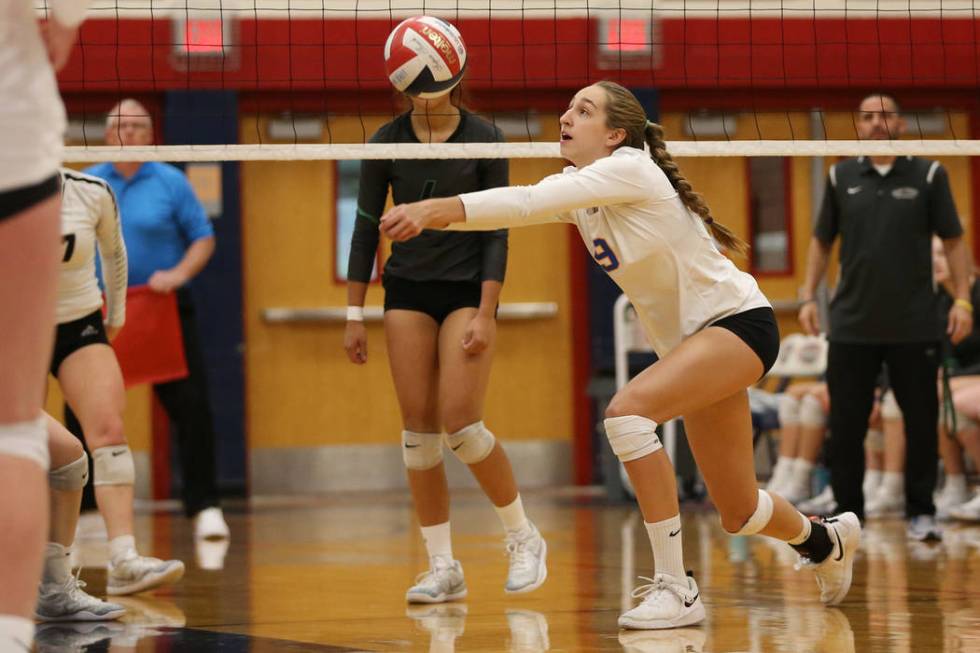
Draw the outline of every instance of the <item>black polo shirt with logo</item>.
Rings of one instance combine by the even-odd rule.
[[[814,236],[829,247],[839,234],[841,241],[841,274],[830,312],[830,341],[853,343],[894,343],[936,340],[940,337],[936,316],[936,296],[932,279],[931,238],[934,233],[944,239],[961,236],[963,231],[957,215],[945,169],[937,162],[915,157],[898,157],[889,172],[882,177],[868,157],[842,161],[831,168],[821,208],[814,231]]]

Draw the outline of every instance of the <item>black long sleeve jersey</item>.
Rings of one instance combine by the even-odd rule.
[[[395,205],[435,197],[446,197],[508,185],[508,163],[506,159],[426,160],[400,160],[363,160],[361,167],[357,214],[348,264],[348,277],[350,281],[369,282],[379,241],[379,221],[385,206],[389,185]],[[489,232],[467,233],[427,230],[410,241],[393,244],[392,253],[385,265],[385,274],[416,281],[438,280],[479,282],[486,280],[504,281],[507,256],[507,229]],[[486,121],[466,111],[461,111],[460,123],[447,143],[496,142],[504,140],[500,130]],[[380,128],[371,138],[372,143],[419,143],[411,124],[411,112],[406,112]]]

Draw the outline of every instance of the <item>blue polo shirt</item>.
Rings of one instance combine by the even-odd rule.
[[[156,162],[143,163],[131,178],[126,179],[115,169],[112,163],[104,163],[89,167],[85,172],[107,181],[116,195],[121,217],[123,236],[127,250],[129,265],[129,285],[145,285],[153,272],[172,268],[182,260],[189,246],[198,239],[214,236],[212,225],[184,173],[172,165]]]

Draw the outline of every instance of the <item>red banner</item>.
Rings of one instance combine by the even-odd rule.
[[[112,343],[122,371],[126,388],[142,384],[155,384],[183,378],[188,375],[176,297],[174,293],[158,294],[145,285],[128,288],[125,325]]]

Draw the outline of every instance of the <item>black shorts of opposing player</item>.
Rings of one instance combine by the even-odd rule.
[[[481,297],[481,284],[477,282],[432,280],[426,281],[416,281],[385,274],[383,280],[385,291],[384,310],[407,310],[421,312],[431,316],[440,326],[452,312],[466,307],[479,308]]]
[[[56,331],[55,342],[50,369],[51,374],[57,377],[61,365],[70,355],[86,346],[97,344],[110,344],[105,330],[101,310],[96,311],[76,320],[59,324]]]
[[[778,357],[780,337],[778,327],[773,310],[769,307],[760,307],[730,316],[717,321],[710,325],[724,328],[732,332],[745,342],[759,358],[763,365],[763,376],[769,371]]]
[[[58,193],[60,189],[60,176],[56,174],[36,184],[20,187],[0,192],[0,222],[34,206]]]

